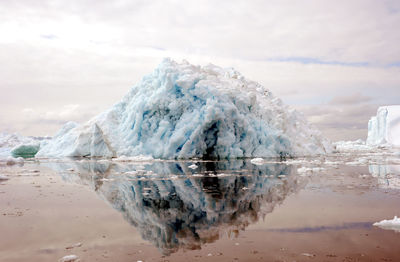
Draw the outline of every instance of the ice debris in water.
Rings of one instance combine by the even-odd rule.
[[[257,165],[262,165],[263,163],[263,159],[261,158],[254,158],[250,160],[251,163]]]
[[[72,249],[77,247],[81,247],[83,245],[81,244],[83,243],[80,242],[76,243],[66,247],[66,249]]]
[[[391,220],[383,220],[379,222],[374,223],[373,225],[376,226],[380,227],[384,229],[395,230],[393,231],[400,232],[400,218],[396,217],[398,216],[393,216],[395,217]]]
[[[146,156],[142,155],[134,156],[129,157],[129,156],[122,155],[122,156],[115,158],[111,159],[114,161],[121,162],[142,162],[151,161],[155,159],[151,156]]]
[[[192,169],[196,169],[199,167],[195,164],[191,164],[193,165],[188,166],[188,168]]]
[[[400,146],[400,105],[394,105],[390,106],[385,106],[379,107],[377,111],[377,115],[371,118],[368,123],[368,133],[367,144],[373,145],[386,144],[396,146]]]
[[[69,255],[65,256],[60,259],[59,258],[59,262],[72,262],[79,261],[79,260],[78,256],[74,255]]]
[[[11,165],[20,164],[24,163],[24,159],[21,157],[13,158],[15,157],[10,156],[8,158],[7,156],[6,163],[7,165]]]
[[[309,125],[302,115],[286,106],[268,90],[259,84],[247,79],[232,68],[224,69],[210,64],[203,67],[191,65],[187,61],[180,64],[165,58],[162,63],[149,75],[136,84],[122,100],[111,108],[82,125],[68,124],[48,143],[39,150],[37,157],[91,156],[106,157],[149,155],[155,158],[169,159],[180,158],[225,158],[295,156],[323,154],[330,151],[330,143],[320,135],[319,131]]]

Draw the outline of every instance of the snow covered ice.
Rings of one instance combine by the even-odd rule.
[[[387,106],[379,107],[377,111],[377,115],[371,118],[368,123],[368,133],[367,144],[373,145],[388,144],[394,146],[400,146],[400,105],[395,105],[391,106]]]
[[[302,115],[282,104],[281,100],[273,96],[270,91],[255,82],[248,80],[233,69],[225,69],[212,65],[202,67],[192,65],[186,62],[179,64],[169,59],[164,59],[157,69],[133,87],[125,97],[110,109],[82,125],[68,123],[53,139],[39,150],[37,157],[91,156],[96,157],[111,157],[144,155],[162,159],[185,158],[224,158],[294,156],[324,154],[330,151],[330,143],[321,136],[319,132],[309,125]]]

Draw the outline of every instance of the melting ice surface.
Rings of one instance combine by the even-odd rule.
[[[88,185],[106,200],[114,208],[122,213],[125,219],[139,230],[143,239],[150,241],[159,248],[162,253],[169,254],[175,252],[179,249],[199,249],[202,244],[216,241],[222,233],[236,232],[255,222],[261,217],[269,213],[290,194],[299,190],[304,184],[301,177],[293,175],[294,169],[289,165],[276,164],[254,165],[248,161],[239,160],[235,161],[210,162],[197,162],[198,169],[194,170],[189,167],[194,162],[171,162],[117,163],[110,161],[79,161],[58,163],[50,162],[45,164],[57,171],[65,180]]]
[[[273,96],[270,91],[259,84],[249,80],[233,69],[225,69],[212,65],[202,67],[192,65],[186,62],[179,64],[166,58],[154,72],[135,85],[123,99],[109,110],[95,117],[83,125],[68,123],[54,137],[52,141],[43,144],[37,156],[41,157],[90,156],[109,157],[149,155],[155,158],[169,159],[180,158],[222,158],[296,156],[323,154],[331,150],[329,142],[321,137],[320,133],[308,124],[303,116],[282,104],[281,100]]]

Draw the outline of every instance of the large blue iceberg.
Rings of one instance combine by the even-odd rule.
[[[182,158],[229,158],[254,157],[298,156],[322,154],[330,151],[330,143],[321,136],[319,132],[309,125],[302,115],[282,104],[281,100],[273,96],[270,91],[259,84],[249,80],[233,69],[225,69],[212,65],[201,67],[184,62],[180,64],[165,58],[162,63],[149,75],[136,84],[122,100],[107,111],[95,117],[83,125],[69,123],[49,142],[42,145],[36,157],[57,157],[74,156],[109,157],[148,155],[157,158],[167,159]]]

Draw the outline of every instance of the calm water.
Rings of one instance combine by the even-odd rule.
[[[379,158],[379,161],[360,161],[356,163],[349,157],[339,156],[331,159],[307,159],[286,162],[270,161],[261,165],[254,165],[249,160],[226,161],[179,161],[123,162],[84,160],[26,162],[24,166],[0,166],[0,173],[10,178],[0,182],[0,261],[56,261],[66,255],[75,254],[83,261],[286,261],[400,261],[400,233],[371,226],[374,222],[400,215],[400,174],[396,159]],[[196,164],[198,168],[190,169],[191,164]],[[310,169],[299,170],[303,165]]]

